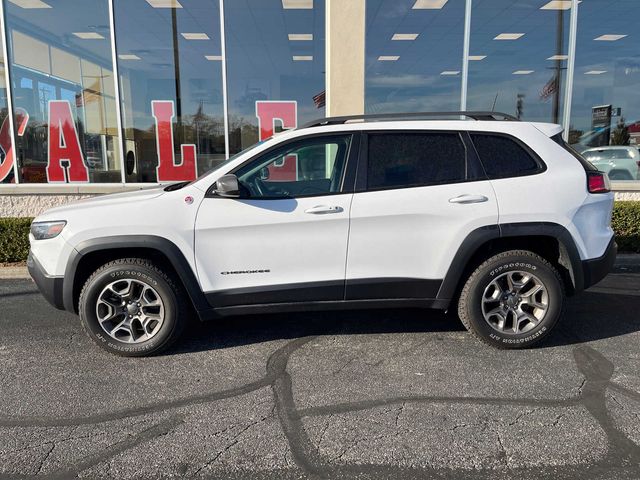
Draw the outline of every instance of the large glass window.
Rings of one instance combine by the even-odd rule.
[[[365,88],[365,113],[431,111],[459,111],[460,103],[465,4],[464,0],[367,0]]]
[[[46,2],[5,2],[7,33],[11,61],[10,68],[16,132],[17,158],[21,182],[121,182],[121,177],[109,21],[108,0],[67,0]]]
[[[569,139],[569,143],[591,160],[602,170],[607,171],[613,180],[639,180],[636,148],[640,143],[640,38],[638,28],[638,17],[640,13],[640,3],[633,0],[613,0],[609,1],[582,2],[579,7],[575,70]]]
[[[508,113],[528,121],[562,122],[563,98],[566,82],[567,50],[571,1],[491,0],[475,0],[471,13],[471,20],[467,109],[472,110],[493,110]]]
[[[0,183],[15,183],[13,164],[15,157],[9,132],[8,105],[7,97],[8,91],[6,87],[5,76],[5,70],[6,66],[1,48],[0,51]]]
[[[225,2],[225,19],[229,108],[230,153],[235,153],[281,129],[287,129],[324,116],[325,24],[325,0],[234,0]]]
[[[140,182],[190,180],[214,167],[225,159],[222,80],[222,67],[219,0],[116,0],[115,5],[115,26],[121,93],[126,178],[127,182]],[[194,145],[195,149],[189,147],[185,149],[182,145]]]

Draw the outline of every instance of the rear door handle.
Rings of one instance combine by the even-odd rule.
[[[488,197],[481,195],[476,195],[464,194],[450,199],[449,200],[450,203],[465,204],[482,203],[488,201]]]
[[[312,214],[328,214],[339,213],[343,211],[343,208],[339,206],[334,206],[318,205],[305,210],[305,213]]]

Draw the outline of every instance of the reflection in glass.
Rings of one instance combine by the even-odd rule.
[[[366,0],[366,40],[365,107],[366,113],[430,111],[458,111],[460,106],[462,50],[463,46],[465,0],[452,0],[436,2],[422,2],[414,0]]]
[[[493,110],[508,113],[524,120],[562,123],[563,98],[566,82],[567,50],[570,15],[570,2],[533,2],[529,0],[478,0],[473,2],[471,17],[470,47],[467,109],[472,110]]]
[[[79,166],[83,174],[74,178],[70,174],[73,161],[62,160],[62,181],[121,182],[117,125],[115,114],[115,99],[107,0],[69,0],[64,2],[53,2],[45,8],[27,8],[15,3],[5,2],[7,31],[9,45],[13,100],[16,131],[17,158],[21,182],[47,182],[48,156],[48,126],[49,102],[62,100],[67,102],[71,115],[84,164]],[[28,120],[22,131],[21,125],[27,114]]]
[[[9,133],[7,90],[5,80],[5,70],[6,66],[1,48],[0,48],[0,183],[15,183],[13,164],[14,155],[11,151],[12,145]]]
[[[313,8],[296,8],[306,6],[307,2],[286,2],[286,9],[283,0],[235,0],[225,3],[225,19],[229,113],[230,153],[235,153],[263,138],[259,135],[256,101],[294,101],[298,125],[324,116],[325,16],[325,1],[321,0],[309,2]],[[276,130],[294,127],[295,123],[276,121]]]
[[[152,109],[152,101],[173,101],[173,149],[175,166],[183,162],[181,145],[192,144],[196,146],[197,164],[195,175],[200,175],[225,159],[222,86],[220,23],[218,0],[193,0],[173,4],[175,8],[161,8],[167,3],[117,0],[115,4],[115,25],[121,92],[126,178],[127,182],[145,182],[156,181],[159,158],[155,121]]]
[[[598,147],[600,151],[592,150],[588,155],[596,155],[603,160],[598,166],[608,172],[612,179],[621,180],[638,179],[637,168],[633,167],[630,155],[635,157],[636,149],[640,142],[640,43],[637,18],[640,13],[640,3],[635,1],[613,0],[606,2],[582,2],[579,7],[575,71],[569,138],[569,143],[579,150]],[[631,146],[619,150],[615,145]]]

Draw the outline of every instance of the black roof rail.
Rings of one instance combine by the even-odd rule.
[[[476,120],[496,120],[519,121],[516,117],[502,112],[480,111],[449,111],[447,112],[419,112],[397,113],[370,114],[328,117],[315,120],[301,126],[300,128],[308,128],[316,126],[343,124],[351,121],[362,120],[360,121],[374,120],[397,119],[425,119],[431,117],[463,116]]]

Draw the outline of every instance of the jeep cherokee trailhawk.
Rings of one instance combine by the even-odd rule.
[[[49,210],[35,219],[31,229],[29,271],[44,296],[56,307],[78,313],[89,336],[100,346],[116,354],[133,356],[157,353],[178,338],[190,314],[205,320],[227,315],[283,311],[411,306],[456,310],[464,325],[478,338],[495,347],[514,348],[530,346],[547,336],[562,314],[565,296],[576,294],[606,276],[617,254],[610,223],[613,201],[608,178],[567,146],[557,125],[516,121],[512,116],[490,112],[455,112],[327,118],[283,133],[243,151],[196,180],[129,193],[108,195]]]

